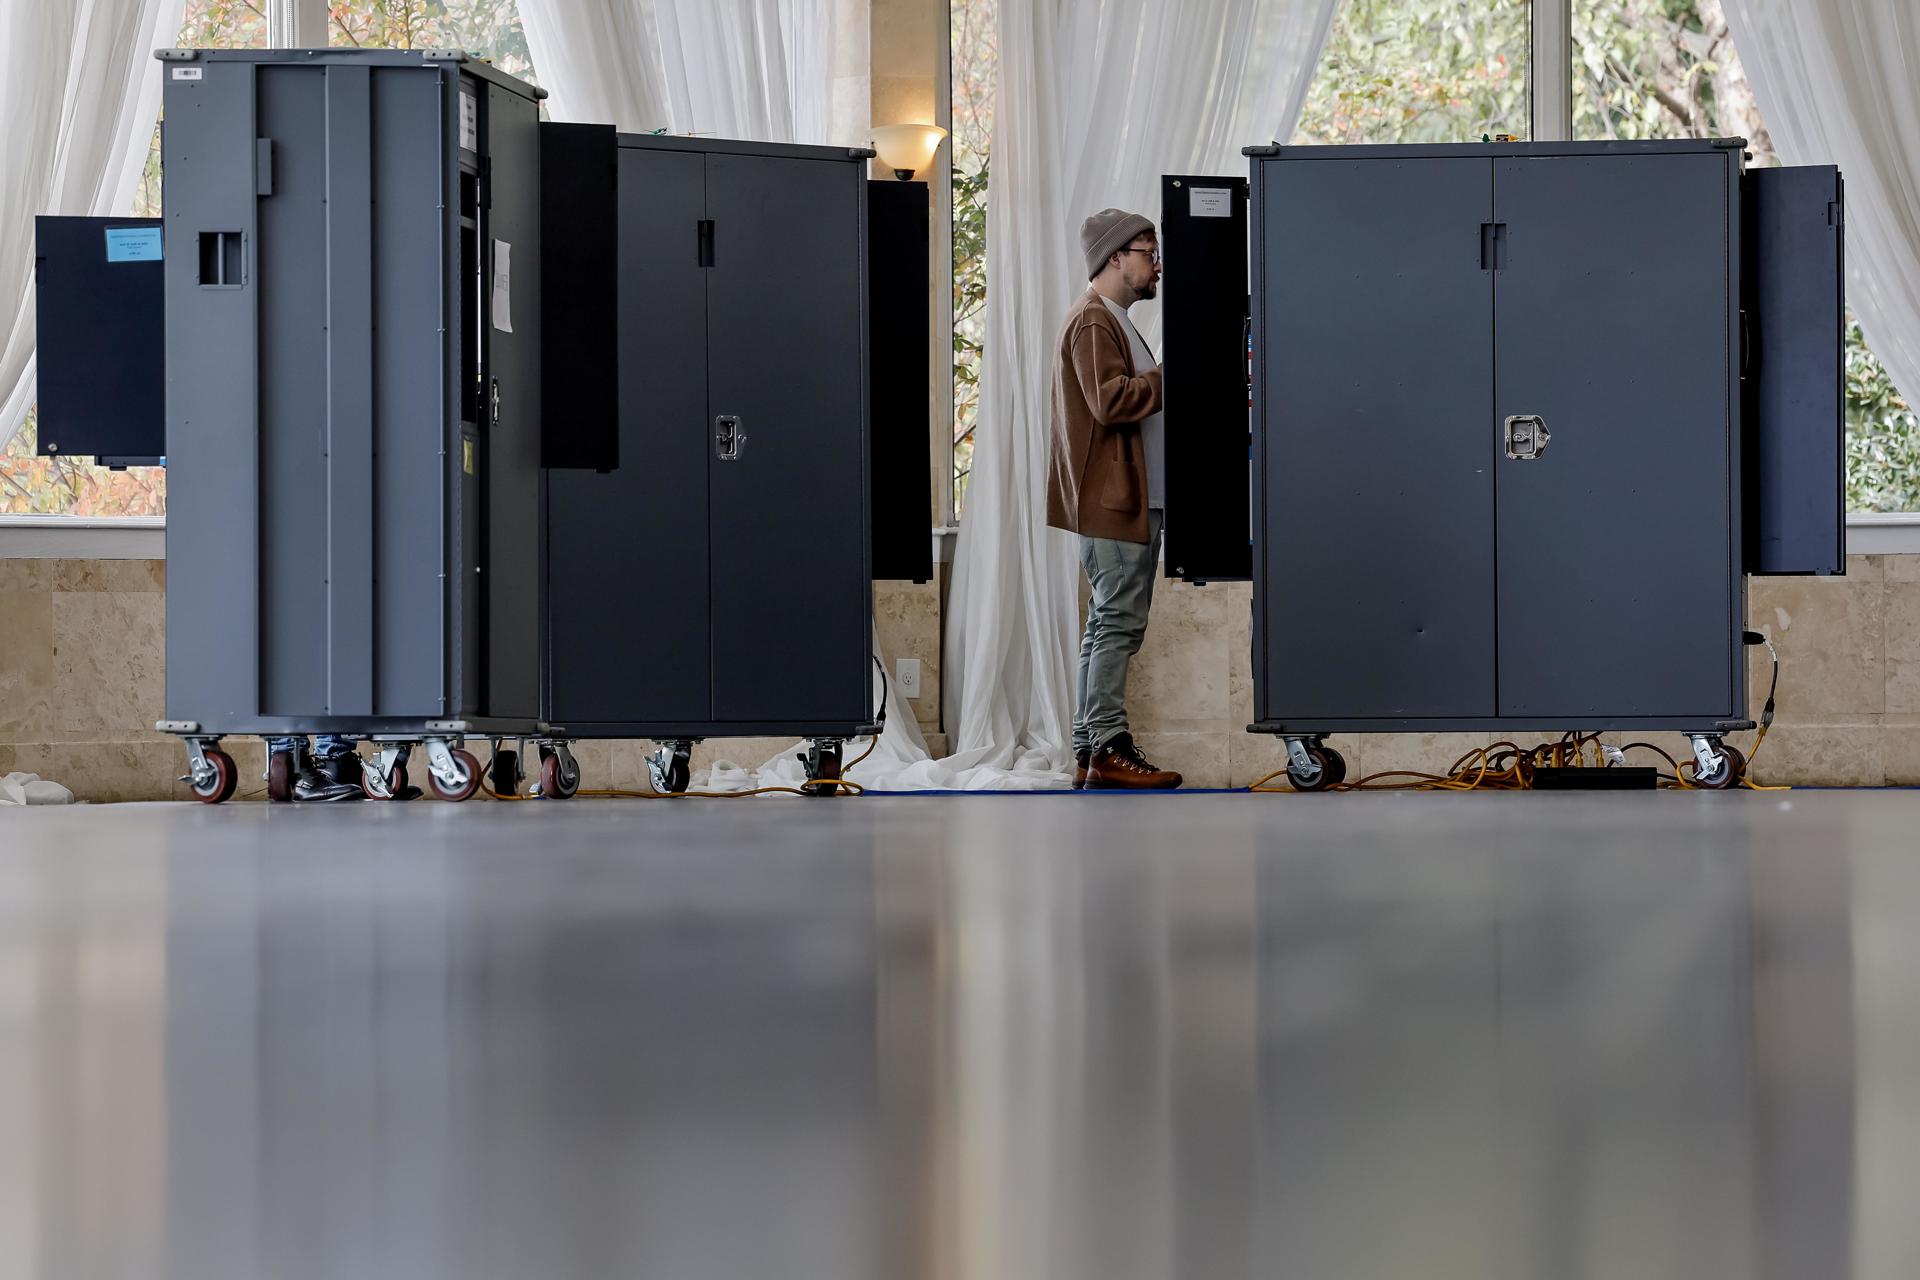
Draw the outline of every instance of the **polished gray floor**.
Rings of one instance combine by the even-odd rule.
[[[0,1277],[41,1277],[821,1280],[1292,1280],[1911,1279],[1920,1259],[1920,795],[1798,793],[1637,797],[1075,797],[360,807],[313,811],[159,806],[0,813]]]

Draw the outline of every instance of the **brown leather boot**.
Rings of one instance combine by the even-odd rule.
[[[1076,750],[1075,754],[1076,762],[1072,786],[1074,790],[1083,790],[1087,784],[1088,770],[1091,752],[1084,750]]]
[[[1153,790],[1178,788],[1184,780],[1178,772],[1156,768],[1141,755],[1130,734],[1120,734],[1092,753],[1087,773],[1086,789],[1136,789]]]

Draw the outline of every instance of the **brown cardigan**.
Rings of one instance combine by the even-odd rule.
[[[1047,524],[1086,536],[1142,543],[1148,542],[1147,485],[1144,450],[1139,424],[1162,408],[1162,370],[1135,371],[1130,338],[1097,292],[1090,289],[1067,313],[1056,346],[1052,380],[1051,447],[1047,478]]]

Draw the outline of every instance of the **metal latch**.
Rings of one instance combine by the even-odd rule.
[[[501,398],[500,385],[497,379],[491,379],[489,385],[489,413],[490,425],[497,427],[500,421],[501,411]]]
[[[1534,415],[1507,416],[1504,426],[1504,439],[1507,458],[1513,460],[1533,460],[1543,456],[1550,442],[1551,435],[1543,419]]]
[[[716,453],[720,461],[734,461],[739,459],[746,440],[746,433],[741,428],[741,421],[737,416],[721,415],[716,418]]]

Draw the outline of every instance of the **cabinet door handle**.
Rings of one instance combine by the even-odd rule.
[[[739,461],[747,438],[739,417],[732,415],[720,415],[715,418],[715,437],[716,455],[721,462]]]
[[[1517,415],[1507,417],[1504,422],[1504,441],[1506,457],[1511,460],[1536,460],[1544,454],[1551,440],[1551,434],[1543,418],[1536,415]]]

